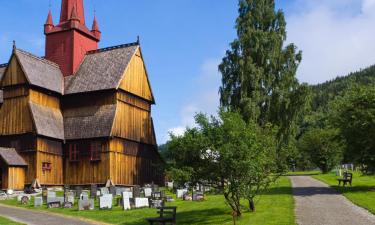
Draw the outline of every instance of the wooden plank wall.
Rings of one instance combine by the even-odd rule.
[[[25,161],[28,165],[28,166],[25,170],[25,184],[31,184],[37,176],[37,172],[36,168],[37,166],[37,162],[36,151],[34,152],[24,152],[20,153],[20,154]]]
[[[0,109],[0,135],[5,135],[22,134],[30,132],[33,132],[33,124],[29,108],[28,107],[28,101],[27,97],[16,97],[18,98],[5,99],[4,103]]]
[[[19,64],[16,56],[13,56],[8,67],[8,69],[6,73],[5,73],[0,86],[6,87],[7,86],[11,86],[15,85],[24,84],[27,82],[25,75],[22,70],[20,64]]]
[[[8,178],[7,187],[8,189],[17,190],[22,190],[24,189],[25,181],[25,168],[23,167],[9,167],[8,170]]]
[[[60,102],[59,98],[51,95],[48,95],[39,91],[32,89],[30,89],[29,92],[29,100],[37,104],[51,108],[60,110]]]
[[[50,185],[63,185],[63,155],[62,142],[56,140],[56,141],[44,138],[38,137],[37,140],[37,150],[36,165],[30,168],[36,170],[36,177],[41,184]],[[51,163],[51,170],[42,171],[42,165],[44,162]]]
[[[131,60],[124,74],[124,77],[119,86],[120,88],[121,89],[143,98],[150,101],[154,101],[152,94],[151,87],[149,83],[145,67],[144,62],[140,53],[139,49],[138,49],[135,55]]]
[[[125,103],[121,101],[118,101],[114,125],[112,131],[112,136],[115,136],[135,141],[149,144],[153,144],[153,134],[151,120],[150,116],[150,112],[130,105]]]
[[[97,183],[98,184],[104,184],[110,177],[110,162],[108,148],[108,140],[102,145],[101,160],[99,161],[91,162],[88,154],[84,154],[87,156],[81,156],[78,162],[69,162],[69,153],[67,149],[64,160],[64,183],[72,185]],[[82,150],[89,151],[89,149],[79,149]],[[68,141],[67,145],[70,143]]]

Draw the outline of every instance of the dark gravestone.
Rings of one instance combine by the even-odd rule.
[[[163,197],[163,196],[162,192],[153,192],[152,194],[152,198],[155,199],[162,199]]]
[[[64,206],[63,204],[64,208],[73,208],[73,203],[71,202],[64,202]]]
[[[48,208],[61,208],[61,202],[51,202],[49,203],[48,204]]]
[[[96,200],[98,188],[96,184],[91,184],[90,193],[90,198],[95,198]]]
[[[114,186],[110,186],[109,189],[109,194],[112,194],[112,196],[116,196],[116,187]]]
[[[26,205],[28,205],[29,201],[29,197],[27,196],[23,196],[21,199],[21,204]]]
[[[155,184],[153,184],[151,185],[152,191],[153,192],[159,192],[159,186]]]
[[[44,202],[47,202],[48,190],[47,188],[43,188],[42,191],[42,197]]]
[[[150,207],[153,208],[157,208],[164,207],[164,201],[162,200],[155,199],[151,199],[150,202]]]
[[[141,190],[140,186],[134,186],[133,189],[133,198],[137,198],[141,197]]]
[[[82,188],[79,186],[78,186],[75,188],[76,192],[76,197],[79,198],[80,198],[82,192]]]
[[[194,192],[192,198],[193,201],[203,201],[204,200],[204,196],[203,192]]]

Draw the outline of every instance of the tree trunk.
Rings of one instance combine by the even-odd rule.
[[[249,202],[249,208],[251,212],[254,212],[255,210],[255,205],[253,199],[250,199]]]

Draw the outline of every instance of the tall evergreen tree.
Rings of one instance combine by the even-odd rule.
[[[282,143],[288,140],[295,128],[294,124],[300,111],[304,108],[306,98],[308,91],[306,84],[301,86],[295,76],[298,67],[302,58],[301,52],[297,52],[297,48],[293,43],[283,47],[286,40],[286,22],[282,11],[275,11],[275,4],[274,0],[239,0],[239,16],[236,21],[237,37],[231,44],[231,49],[227,51],[219,68],[222,75],[222,86],[220,87],[221,103],[222,107],[230,111],[239,111],[246,121],[255,121],[262,126],[268,123],[272,123],[280,128],[278,133],[279,139]]]

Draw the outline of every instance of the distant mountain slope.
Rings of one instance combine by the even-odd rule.
[[[343,92],[353,85],[375,85],[375,65],[373,65],[357,72],[350,73],[349,75],[342,77],[337,77],[336,79],[320,84],[311,86],[313,91],[312,104],[312,111],[316,111],[319,109],[325,109],[329,102],[334,99],[334,98],[343,94]]]

